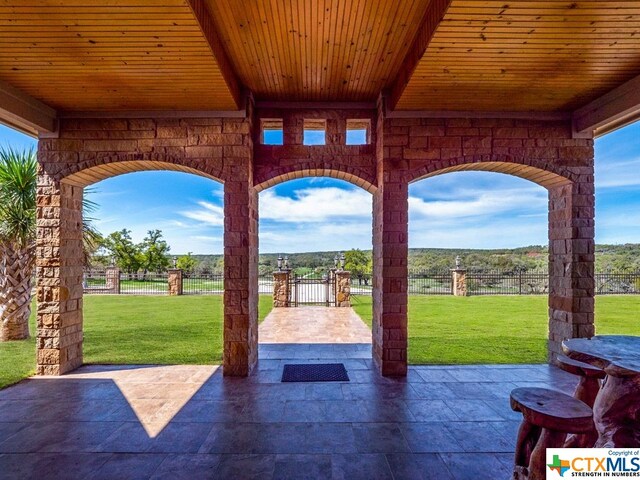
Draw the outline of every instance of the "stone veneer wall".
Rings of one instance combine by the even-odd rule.
[[[290,271],[286,270],[282,271],[273,272],[273,308],[290,307]]]
[[[364,145],[346,145],[346,129],[347,119],[367,119],[375,129],[375,112],[368,110],[347,110],[287,109],[259,109],[256,114],[261,118],[282,119],[284,127],[284,145],[262,145],[260,139],[260,129],[256,128],[254,136],[255,150],[255,183],[259,191],[287,180],[312,176],[327,176],[345,180],[359,186],[372,193],[376,189],[375,130],[371,136],[371,143]],[[326,119],[326,145],[303,146],[303,125],[305,119]],[[256,127],[259,127],[259,120],[256,120]]]
[[[467,292],[466,269],[452,269],[453,296],[467,296]]]
[[[105,178],[128,172],[161,168],[200,174],[224,182],[225,202],[225,218],[224,375],[247,375],[257,363],[257,193],[253,185],[253,160],[252,119],[248,118],[75,119],[60,120],[59,138],[41,139],[38,145],[39,174],[38,191],[37,287],[38,295],[38,374],[61,374],[82,364],[82,295],[81,208],[83,187]]]
[[[39,140],[39,160],[37,266],[38,330],[38,373],[60,374],[82,364],[82,300],[81,207],[83,187],[105,178],[132,171],[162,168],[200,174],[224,182],[225,218],[224,375],[248,375],[257,362],[257,329],[258,191],[291,178],[320,175],[342,178],[373,192],[374,303],[373,326],[373,355],[385,375],[406,375],[407,319],[408,183],[424,177],[460,170],[488,170],[524,177],[549,189],[550,288],[549,303],[549,349],[552,360],[564,338],[593,334],[594,191],[593,186],[593,140],[571,138],[570,122],[494,119],[385,118],[383,110],[254,110],[245,118],[61,119],[59,138]],[[344,146],[344,128],[348,118],[370,118],[372,128],[370,145]],[[302,125],[305,118],[327,118],[327,146],[302,146]],[[284,146],[259,145],[259,118],[284,118]]]
[[[121,273],[118,267],[107,267],[105,271],[105,288],[112,293],[117,294],[121,294],[121,281],[120,277]]]
[[[386,118],[379,123],[378,136],[384,139],[378,145],[378,160],[386,171],[378,171],[379,188],[389,185],[395,187],[396,203],[404,200],[403,183],[449,172],[467,170],[486,170],[519,176],[545,187],[549,193],[549,259],[550,281],[549,308],[549,354],[551,362],[561,350],[561,341],[566,338],[591,336],[594,332],[594,195],[593,172],[594,160],[593,139],[572,139],[571,122],[510,119],[482,119]],[[406,314],[401,307],[396,307],[388,334],[384,325],[382,341],[391,343],[395,338],[406,338]],[[392,274],[383,279],[389,284],[385,292],[401,291],[407,287],[400,277]],[[403,225],[402,212],[395,212],[395,207],[379,216],[377,221],[397,219]],[[374,352],[385,352],[378,347],[380,340],[376,333],[381,316],[379,311],[374,317]],[[402,238],[406,231],[398,229],[396,240],[404,250]],[[390,237],[374,239],[374,252],[378,243],[386,244]],[[397,358],[398,354],[392,350],[386,354]],[[383,262],[390,263],[394,255],[389,255]],[[374,260],[379,264],[381,259],[379,254]],[[399,259],[398,272],[403,264]],[[399,175],[404,181],[396,180]]]
[[[169,296],[176,296],[183,295],[183,272],[181,269],[173,268],[174,269],[169,269],[167,273],[168,293]]]
[[[349,271],[337,270],[335,273],[335,298],[337,307],[351,307],[350,296],[350,282],[351,274]]]

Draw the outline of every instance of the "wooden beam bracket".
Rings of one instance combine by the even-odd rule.
[[[388,104],[387,106],[390,111],[394,110],[412,76],[418,64],[424,55],[429,44],[435,32],[445,15],[451,3],[451,0],[431,0],[426,10],[420,26],[409,50],[402,63],[398,74],[393,81],[388,87]]]
[[[212,18],[211,14],[204,0],[188,0],[188,3],[209,45],[236,105],[237,108],[243,109],[245,104],[243,92],[244,88],[236,73],[224,47]]]
[[[57,131],[57,113],[54,109],[0,79],[0,122],[10,127],[32,136],[38,136],[41,132],[53,133]]]
[[[600,136],[627,125],[640,119],[640,76],[637,76],[586,105],[573,112],[572,118],[574,137],[579,138]]]

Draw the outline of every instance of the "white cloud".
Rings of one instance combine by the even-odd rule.
[[[427,221],[411,222],[409,226],[409,246],[413,248],[512,248],[535,244],[548,244],[546,219],[536,220],[510,217],[502,219],[496,219],[488,223],[474,221],[444,226]]]
[[[415,218],[424,217],[439,219],[448,219],[503,214],[520,209],[531,209],[546,208],[548,200],[546,190],[539,188],[530,189],[492,190],[479,192],[474,190],[460,191],[450,195],[451,200],[441,200],[429,201],[413,196],[409,198],[409,209],[411,216]]]
[[[197,201],[198,205],[200,205],[201,209],[192,211],[185,211],[181,212],[182,215],[193,220],[196,220],[212,226],[224,226],[224,210],[222,206],[219,206],[206,201]]]
[[[372,213],[372,198],[370,194],[362,190],[356,189],[348,190],[332,187],[324,188],[308,188],[294,191],[293,197],[279,196],[272,190],[263,191],[260,196],[260,218],[288,223],[313,222],[326,222],[332,218],[343,217],[357,218],[362,217],[370,217]]]
[[[603,164],[596,162],[595,183],[597,188],[614,188],[621,187],[640,186],[640,175],[632,173],[640,171],[640,158],[628,161],[607,163]]]
[[[351,219],[338,223],[333,222],[323,223],[303,223],[294,225],[290,223],[278,224],[261,224],[259,233],[260,251],[266,253],[293,253],[297,252],[347,250],[353,248],[372,249],[372,228],[370,220],[366,221]]]

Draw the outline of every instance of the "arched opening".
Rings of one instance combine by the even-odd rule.
[[[637,153],[640,148],[640,123],[639,121],[595,139],[595,188],[597,208],[597,220],[595,262],[595,327],[597,335],[639,335],[640,331],[635,320],[640,306],[640,256],[638,254],[638,246],[640,235],[640,224],[636,215],[639,206],[640,192],[640,183],[637,175],[631,172],[637,171],[640,160]]]
[[[38,373],[60,375],[83,364],[83,308],[82,201],[84,187],[106,178],[137,171],[166,169],[193,173],[216,180],[224,180],[224,206],[217,209],[218,216],[224,216],[224,240],[225,272],[221,277],[224,287],[223,363],[226,374],[246,374],[251,367],[245,355],[239,354],[237,345],[247,343],[242,333],[258,312],[248,312],[247,301],[257,303],[257,292],[248,292],[249,265],[238,265],[237,258],[249,258],[244,249],[249,242],[244,231],[249,231],[249,226],[238,221],[245,217],[237,205],[249,205],[252,187],[247,180],[250,174],[236,163],[226,166],[214,159],[204,162],[198,159],[168,157],[160,154],[123,154],[110,157],[88,156],[89,160],[80,163],[58,164],[41,159],[38,195],[38,301]]]
[[[566,249],[560,248],[558,230],[569,225],[559,225],[567,216],[566,190],[572,188],[572,182],[566,177],[535,166],[499,161],[477,163],[463,160],[445,169],[424,170],[418,173],[409,188],[408,358],[410,363],[541,363],[556,352],[553,341],[556,317],[558,289],[563,272],[557,270],[568,264]]]
[[[223,185],[208,178],[171,170],[137,170],[121,175],[111,176],[91,185],[90,198],[96,202],[98,209],[90,215],[96,218],[103,241],[83,270],[83,301],[84,363],[159,364],[221,364],[223,348],[223,292],[224,266],[223,262],[224,198]],[[163,165],[153,165],[158,169]]]
[[[268,358],[346,358],[360,359],[371,355],[372,236],[372,196],[363,188],[363,182],[341,174],[328,177],[328,171],[324,171],[325,176],[311,177],[303,172],[287,174],[286,179],[278,178],[260,186],[260,293],[271,291],[274,307],[269,316],[261,323],[259,338],[261,354]],[[299,356],[301,348],[311,354],[304,357]],[[358,308],[367,313],[358,317]]]

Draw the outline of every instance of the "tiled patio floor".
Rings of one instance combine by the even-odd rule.
[[[573,387],[573,377],[548,365],[429,367],[411,367],[407,378],[396,380],[381,377],[372,367],[369,344],[321,345],[317,344],[285,345],[261,344],[259,372],[247,379],[224,379],[216,366],[87,366],[60,378],[32,378],[0,392],[0,478],[75,479],[217,478],[226,479],[264,478],[321,479],[509,479],[519,416],[509,410],[508,392],[517,386],[546,385],[565,390]],[[295,384],[280,383],[282,366],[291,362],[345,362],[351,381],[343,383]]]
[[[321,307],[299,307],[297,308],[274,308],[259,326],[259,342],[264,343],[323,343],[327,344],[344,343],[371,343],[371,330],[351,308]]]

